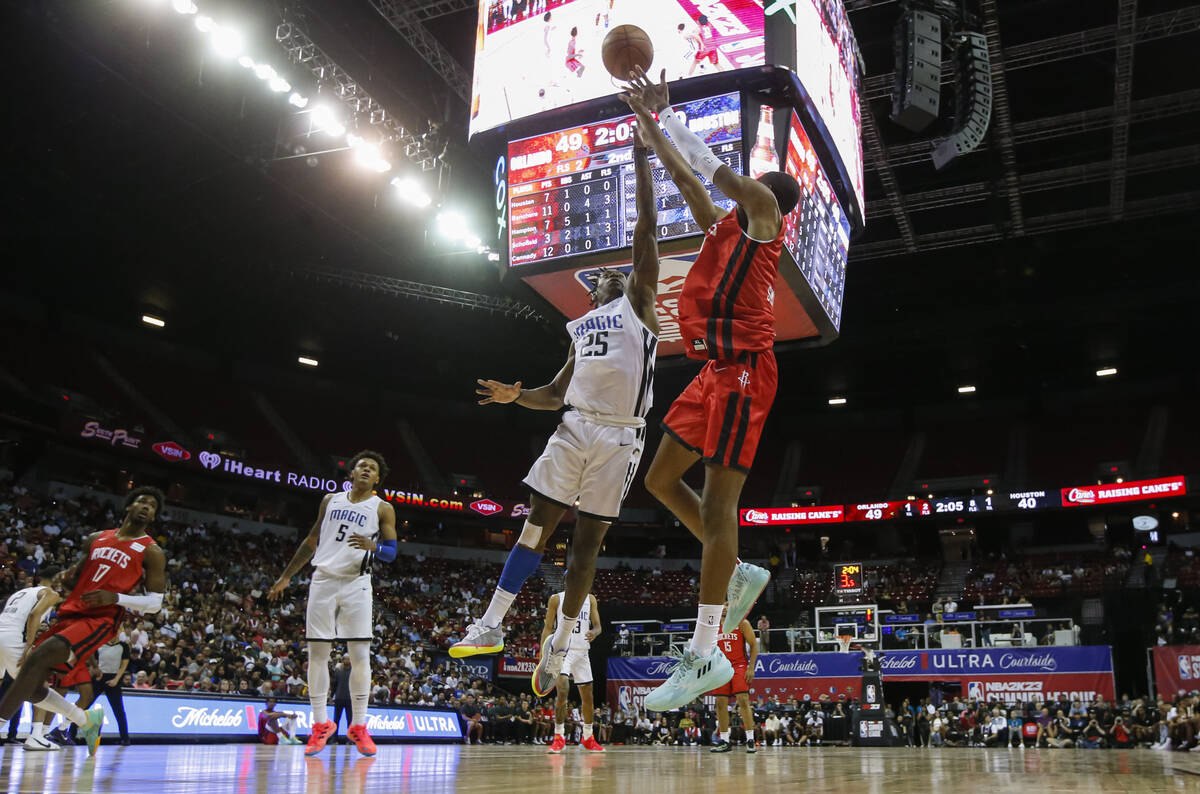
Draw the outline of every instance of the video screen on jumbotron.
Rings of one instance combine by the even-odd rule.
[[[857,52],[853,31],[840,0],[795,0],[797,42],[796,74],[809,97],[818,116],[828,130],[837,155],[841,160],[852,183],[859,207],[864,207],[863,164]]]
[[[785,171],[796,179],[801,189],[801,196],[796,208],[784,218],[784,244],[793,257],[825,313],[835,328],[840,328],[847,256],[851,228],[849,219],[843,210],[797,114],[793,110],[788,129]]]
[[[520,3],[510,0],[485,0],[479,5],[470,126],[471,135],[530,115],[617,93],[620,84],[604,69],[600,46],[608,31],[621,24],[634,24],[646,31],[654,46],[654,60],[648,72],[656,77],[664,67],[668,81],[765,64],[763,3],[752,0],[725,0],[716,3],[685,0],[550,0]]]

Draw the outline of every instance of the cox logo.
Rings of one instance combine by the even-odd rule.
[[[769,514],[764,511],[752,509],[747,509],[744,514],[744,520],[749,523],[758,524],[765,524],[769,523]]]
[[[1068,494],[1068,501],[1072,503],[1090,504],[1096,501],[1095,493],[1090,489],[1071,488]]]
[[[481,499],[470,504],[471,509],[483,515],[488,516],[495,515],[503,510],[503,506],[496,502],[489,499]]]

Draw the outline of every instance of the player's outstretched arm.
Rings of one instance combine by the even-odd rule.
[[[328,503],[333,494],[325,494],[320,505],[317,518],[310,530],[284,571],[272,586],[268,593],[268,599],[274,601],[282,594],[290,581],[314,555],[319,541],[321,526],[323,522]]]
[[[739,627],[748,644],[749,648],[748,666],[746,673],[746,683],[752,682],[759,650],[757,638],[748,620],[743,619]]]
[[[572,377],[575,360],[575,350],[572,344],[566,364],[549,384],[533,389],[523,389],[520,380],[514,384],[504,384],[494,380],[478,379],[476,392],[482,399],[478,400],[478,405],[516,403],[524,407],[535,410],[557,410],[563,407],[566,393]]]
[[[375,555],[375,559],[384,562],[390,562],[395,559],[397,551],[396,543],[397,539],[394,508],[386,502],[381,501],[377,510],[377,515],[379,523],[379,531],[377,535],[372,537],[356,533],[352,534],[347,542],[350,547],[367,551]]]
[[[639,317],[650,330],[657,335],[659,331],[655,308],[660,269],[656,236],[657,230],[657,206],[649,164],[647,136],[640,124],[635,132],[633,155],[635,170],[635,201],[637,214],[632,243],[633,270],[628,281],[627,294]]]
[[[725,213],[714,204],[703,184],[693,170],[717,184],[716,173],[721,170],[733,173],[686,124],[684,119],[672,111],[663,68],[658,85],[651,82],[642,69],[630,73],[630,80],[620,97],[638,114],[639,126],[650,128],[652,146],[684,197],[698,225],[707,229]],[[658,120],[671,136],[669,142],[656,123],[646,123],[653,113],[658,114]]]

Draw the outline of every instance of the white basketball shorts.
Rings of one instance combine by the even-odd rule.
[[[569,676],[576,685],[592,683],[593,679],[588,648],[569,648],[560,674]]]
[[[534,463],[523,483],[534,493],[567,509],[577,505],[580,515],[608,522],[615,521],[639,466],[646,435],[645,428],[608,426],[589,421],[573,410],[569,410],[547,444],[543,453]]]
[[[26,644],[19,632],[0,632],[0,678],[6,673],[15,678],[18,671],[18,663],[25,650]]]
[[[310,585],[307,612],[306,641],[358,640],[369,641],[373,638],[372,603],[372,586],[370,574],[348,578],[329,577],[317,570],[314,574]]]

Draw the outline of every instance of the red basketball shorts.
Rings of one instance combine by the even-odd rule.
[[[572,72],[578,72],[583,67],[583,63],[577,58],[572,57],[567,59],[565,63],[567,68]]]
[[[99,647],[107,643],[117,632],[117,624],[111,616],[100,617],[68,616],[60,618],[36,639],[35,646],[40,645],[50,637],[59,636],[69,643],[72,655],[67,664],[54,668],[54,672],[69,678],[75,669],[83,669],[84,680],[88,680],[86,663]]]
[[[707,59],[714,66],[718,65],[718,50],[714,49],[705,52],[697,52],[693,60],[698,63]]]
[[[56,673],[51,676],[51,684],[54,688],[71,689],[80,685],[91,682],[91,677],[86,662],[77,664],[65,673]]]
[[[674,402],[663,421],[663,428],[680,443],[700,455],[703,461],[749,472],[765,422],[772,406],[777,388],[777,368],[773,350],[758,353],[742,353],[736,361],[709,361]]]
[[[734,664],[734,675],[729,682],[722,686],[712,690],[706,694],[710,696],[735,697],[739,694],[744,693],[749,693],[749,686],[746,681],[745,676],[748,666],[745,664]]]

